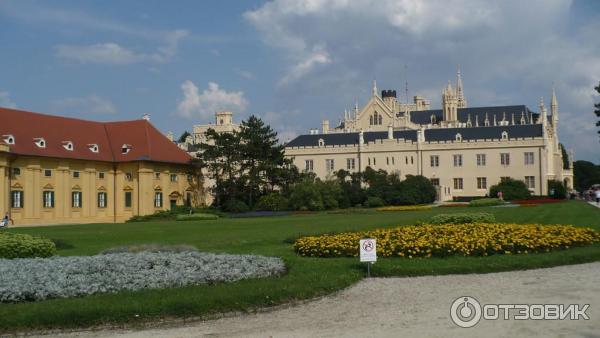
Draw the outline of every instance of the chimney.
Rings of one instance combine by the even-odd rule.
[[[327,120],[323,120],[322,123],[322,133],[324,134],[328,134],[329,130],[329,121]]]
[[[150,121],[150,114],[147,113],[143,115],[142,118],[147,121]]]
[[[173,132],[169,131],[166,136],[169,141],[173,142],[174,140],[174,136]]]

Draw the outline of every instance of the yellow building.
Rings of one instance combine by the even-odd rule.
[[[191,204],[193,194],[188,183],[188,172],[190,156],[169,140],[150,124],[148,119],[104,123],[35,113],[4,108],[0,108],[0,214],[8,213],[15,225],[42,225],[67,223],[122,222],[136,215],[146,215],[178,205]]]

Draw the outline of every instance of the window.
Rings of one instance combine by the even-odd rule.
[[[325,146],[324,140],[323,139],[319,139],[318,142],[319,147],[321,147]]]
[[[508,140],[508,133],[505,131],[503,131],[501,135],[502,140]]]
[[[535,177],[533,176],[525,176],[525,182],[528,188],[530,189],[534,189],[535,187]]]
[[[477,189],[482,190],[487,190],[487,178],[485,177],[477,177]]]
[[[368,158],[368,166],[372,165],[371,164],[371,158]]]
[[[462,155],[458,154],[459,155],[453,155],[454,166],[457,167],[462,167]]]
[[[65,141],[64,143],[63,141],[63,146],[66,150],[71,151],[73,151],[74,147],[73,142],[69,141]]]
[[[437,187],[438,185],[439,187],[440,183],[439,178],[433,178],[431,179],[430,180],[430,181],[432,185]]]
[[[74,171],[73,174],[73,178],[79,178],[80,176],[80,172],[78,171]]]
[[[125,194],[125,208],[131,208],[132,206],[132,192],[128,191],[126,191]]]
[[[396,164],[395,163],[394,157],[393,156],[391,157],[392,161],[392,165]]]
[[[163,202],[163,198],[162,192],[155,192],[154,203],[155,208],[162,208]]]
[[[486,166],[486,154],[477,154],[476,157],[477,166]]]
[[[454,185],[454,189],[457,190],[462,190],[463,188],[463,178],[454,178],[453,181]]]
[[[98,192],[98,197],[97,201],[98,203],[98,208],[106,208],[107,204],[107,193],[105,192]]]
[[[177,174],[171,174],[170,177],[170,181],[172,182],[176,182],[178,181],[178,177]]]
[[[375,167],[376,163],[376,159],[374,156],[373,160],[373,164]]]
[[[127,144],[123,144],[121,148],[121,153],[124,154],[128,154],[130,151],[132,147],[130,146],[132,145]]]
[[[330,172],[334,170],[334,160],[332,159],[326,159],[325,161],[326,167],[326,169],[329,173]]]
[[[3,135],[4,142],[9,145],[14,145],[15,143],[15,139],[13,135]]]
[[[46,142],[44,138],[37,138],[33,140],[35,141],[34,143],[40,148],[46,148]]]
[[[313,172],[314,168],[314,164],[313,160],[305,160],[305,171],[309,172]]]
[[[462,141],[462,135],[459,133],[458,132],[455,136],[455,140],[459,142]]]
[[[189,207],[192,205],[192,193],[190,192],[186,192],[186,196],[185,205]]]
[[[347,170],[354,170],[355,168],[355,159],[353,158],[348,158],[347,161]]]
[[[98,174],[98,178],[100,179],[104,179],[105,177],[105,173],[103,172],[99,172]]]
[[[21,172],[20,168],[12,168],[12,173],[13,177],[20,176]]]
[[[532,152],[525,152],[524,155],[524,161],[525,165],[533,165],[534,163],[534,153]]]
[[[411,156],[411,165],[414,164],[414,158],[415,157]]]
[[[433,167],[439,167],[439,156],[437,155],[431,155],[430,158],[430,166]]]
[[[13,191],[11,191],[11,207],[14,208],[22,208],[23,206],[24,199],[23,196],[23,191],[17,190]]]
[[[155,172],[154,174],[154,178],[157,180],[161,179],[160,178],[160,174],[159,172]]]
[[[510,154],[508,153],[501,153],[500,156],[501,161],[501,165],[507,166],[510,165]]]
[[[98,153],[99,151],[99,146],[96,144],[89,144],[88,147],[88,149],[94,153]]]
[[[72,192],[72,207],[75,208],[81,208],[82,204],[82,193],[78,191],[74,191],[76,192]]]
[[[125,173],[125,177],[126,181],[131,181],[133,180],[133,176],[132,173]]]
[[[44,191],[43,194],[43,204],[44,208],[53,208],[54,206],[54,191]]]
[[[386,157],[386,165],[390,166],[389,165],[389,157]]]
[[[52,175],[52,171],[48,169],[44,170],[44,176],[47,177],[51,177]]]

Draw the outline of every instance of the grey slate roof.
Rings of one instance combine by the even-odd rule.
[[[532,112],[524,105],[515,105],[511,106],[478,107],[460,108],[457,110],[458,116],[458,120],[465,123],[467,122],[469,114],[471,115],[471,122],[475,125],[476,116],[478,116],[479,124],[483,126],[486,112],[488,113],[488,119],[492,124],[495,116],[497,121],[501,121],[505,112],[506,121],[511,121],[513,113],[514,115],[516,124],[520,124],[521,114],[524,113],[526,121],[526,124],[530,124],[530,115]],[[418,124],[427,124],[431,123],[431,115],[435,116],[437,122],[442,121],[443,119],[443,113],[441,109],[434,109],[436,110],[415,111],[410,113],[411,121]],[[534,121],[538,119],[539,114],[533,112]]]
[[[501,139],[503,131],[507,132],[509,139],[516,138],[520,138],[543,137],[542,124],[523,125],[494,126],[484,127],[450,128],[428,129],[425,130],[425,141],[454,141],[457,134],[460,134],[463,140],[492,139]]]
[[[351,132],[349,133],[338,133],[307,135],[300,135],[285,145],[288,147],[301,147],[318,146],[319,139],[323,139],[325,146],[338,145],[350,145],[359,143],[359,132]],[[374,132],[364,132],[363,136],[366,143],[381,139],[387,139],[387,131],[376,131]],[[414,130],[403,130],[399,131],[394,131],[394,138],[399,139],[401,138],[412,141],[417,141],[417,132]]]

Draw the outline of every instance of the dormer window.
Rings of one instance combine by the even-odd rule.
[[[325,144],[323,139],[322,138],[318,140],[318,143],[319,147],[323,147]]]
[[[3,140],[6,144],[10,145],[14,145],[15,143],[15,137],[13,135],[7,134],[9,135],[3,135]]]
[[[121,148],[121,150],[122,154],[126,154],[129,153],[132,147],[131,145],[127,144],[123,144]]]
[[[70,151],[73,151],[74,147],[73,142],[69,141],[65,141],[63,142],[63,146],[66,150]]]
[[[96,144],[88,144],[88,146],[89,150],[93,152],[94,153],[98,153],[99,151],[99,146]]]
[[[502,140],[508,140],[508,133],[505,131],[503,131],[501,136],[502,138]]]
[[[455,140],[459,142],[462,141],[462,135],[459,133],[458,132],[455,136]]]
[[[46,142],[44,138],[36,138],[35,137],[34,142],[39,148],[46,148]]]

